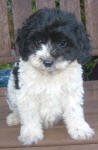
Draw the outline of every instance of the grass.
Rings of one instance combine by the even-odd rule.
[[[60,6],[59,0],[55,0],[56,9],[57,8],[61,7]]]
[[[81,14],[81,19],[84,25],[85,25],[86,20],[85,17],[85,13],[84,4],[84,0],[80,0],[80,4]]]
[[[0,64],[0,70],[3,69],[9,69],[13,68],[14,65],[12,64]]]
[[[36,5],[34,0],[32,0],[32,13],[35,13],[36,11]]]

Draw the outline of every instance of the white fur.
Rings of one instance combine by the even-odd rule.
[[[48,128],[46,127],[51,126],[56,122],[57,122],[61,119],[63,119],[68,131],[72,138],[77,139],[87,139],[93,136],[94,132],[86,122],[85,120],[82,106],[84,102],[83,96],[84,94],[83,86],[82,73],[82,69],[80,63],[79,65],[77,61],[75,61],[71,63],[67,63],[66,67],[66,62],[62,63],[61,63],[59,68],[64,68],[61,70],[55,70],[54,72],[50,72],[41,70],[40,71],[33,67],[30,59],[26,62],[20,59],[19,68],[19,83],[20,89],[15,89],[14,80],[13,74],[11,74],[8,86],[8,100],[7,100],[10,108],[15,114],[19,115],[21,126],[20,134],[19,139],[21,141],[26,145],[29,145],[33,143],[38,143],[39,140],[43,139],[43,127]],[[12,121],[12,125],[15,124],[15,120],[13,124],[13,117],[9,117],[7,120],[8,126]]]
[[[18,115],[14,113],[10,113],[7,117],[6,120],[6,124],[7,122],[8,126],[17,125],[20,123],[20,120]]]

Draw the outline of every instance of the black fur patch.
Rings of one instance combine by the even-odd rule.
[[[19,53],[23,60],[27,61],[29,56],[32,54],[36,54],[36,51],[38,51],[40,47],[39,41],[43,40],[43,43],[48,43],[46,42],[51,41],[52,45],[51,55],[56,58],[60,56],[63,56],[64,59],[73,61],[73,60],[77,59],[77,61],[81,64],[83,64],[87,62],[89,57],[90,47],[90,43],[87,35],[84,28],[83,24],[77,21],[76,16],[75,18],[74,14],[63,11],[60,10],[55,8],[51,9],[50,9],[45,8],[38,11],[33,15],[30,16],[26,21],[21,29],[19,30],[17,38],[17,43],[19,47]],[[62,46],[60,43],[65,40],[67,43],[67,45],[66,46]],[[55,48],[55,54],[53,51]]]
[[[19,85],[18,72],[19,67],[19,63],[17,63],[17,67],[16,65],[14,69],[13,68],[13,73],[15,81],[15,87],[16,89],[20,89]]]

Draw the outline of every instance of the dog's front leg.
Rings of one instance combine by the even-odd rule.
[[[65,109],[64,110],[64,114],[63,118],[67,128],[68,132],[73,139],[80,140],[85,140],[90,138],[94,135],[94,131],[91,129],[89,125],[85,120],[83,109],[82,104],[81,106],[81,101],[83,101],[83,99],[79,98],[82,96],[77,96],[80,94],[78,93],[73,92],[75,93],[73,96],[71,92],[67,98],[67,105]]]
[[[36,105],[28,100],[27,99],[22,102],[20,104],[19,102],[18,109],[20,117],[21,128],[20,131],[19,141],[23,142],[24,145],[31,145],[33,143],[38,143],[39,140],[43,139],[43,132],[40,120],[40,118],[36,109]]]

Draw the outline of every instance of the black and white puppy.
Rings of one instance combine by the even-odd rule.
[[[94,135],[94,131],[90,127],[85,120],[83,109],[82,107],[84,102],[84,95],[82,73],[82,64],[86,63],[88,59],[90,50],[90,45],[89,40],[82,24],[78,22],[73,14],[53,8],[54,9],[49,9],[45,8],[40,10],[33,15],[28,18],[21,29],[19,30],[17,38],[17,42],[19,49],[20,57],[19,61],[15,66],[11,74],[8,85],[8,97],[7,101],[12,112],[7,118],[7,123],[9,126],[19,124],[20,122],[21,126],[19,140],[25,144],[25,145],[29,145],[33,143],[38,143],[38,141],[43,139],[43,128],[47,128],[62,119],[67,128],[68,132],[73,139],[84,139],[82,140],[88,139]]]

